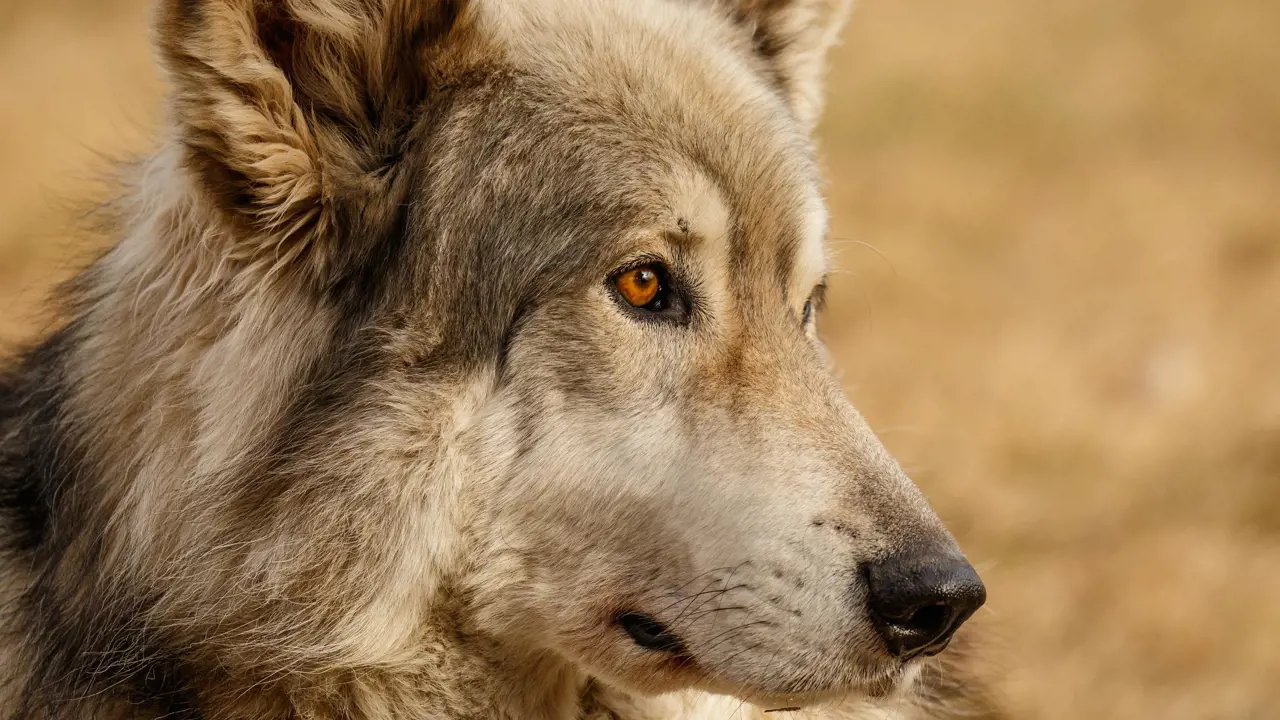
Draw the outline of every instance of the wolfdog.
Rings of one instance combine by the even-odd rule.
[[[114,207],[115,243],[66,287],[61,328],[8,362],[0,383],[0,590],[4,717],[134,719],[691,718],[797,710],[847,718],[884,708],[906,715],[965,690],[932,659],[985,600],[984,586],[939,520],[842,394],[814,329],[824,295],[826,217],[812,145],[824,60],[848,9],[835,0],[159,0],[155,36],[170,88],[164,134]]]

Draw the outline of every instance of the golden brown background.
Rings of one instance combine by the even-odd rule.
[[[834,60],[823,140],[840,273],[823,324],[852,395],[954,529],[987,579],[998,646],[995,678],[1014,718],[1280,719],[1280,3],[1273,0],[863,0]],[[99,194],[111,160],[147,148],[162,92],[149,54],[145,0],[0,0],[0,342],[32,337],[43,292],[85,255],[71,228],[72,210]]]

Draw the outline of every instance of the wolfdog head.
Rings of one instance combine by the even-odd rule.
[[[126,604],[157,644],[181,649],[181,663],[267,684],[329,673],[428,672],[442,647],[464,644],[493,661],[551,666],[637,693],[699,688],[778,707],[893,692],[983,603],[984,587],[922,497],[840,392],[815,331],[824,292],[826,216],[811,145],[824,57],[846,12],[841,0],[470,0],[164,0],[157,37],[172,86],[167,145],[146,170],[128,235],[91,270],[92,298],[76,331],[84,336],[71,415],[89,427],[86,453],[128,480],[92,489],[107,541],[92,552],[137,588],[160,576],[166,584]]]

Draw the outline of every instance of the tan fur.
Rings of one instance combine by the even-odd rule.
[[[807,718],[909,717],[934,665],[891,663],[859,605],[858,564],[915,544],[952,540],[828,374],[804,305],[825,272],[825,217],[809,136],[819,110],[821,65],[848,8],[837,0],[645,1],[164,0],[157,38],[173,85],[168,131],[122,207],[119,242],[88,271],[72,294],[74,323],[43,347],[57,361],[20,366],[1,427],[15,483],[63,461],[41,453],[33,419],[55,394],[60,451],[74,467],[46,493],[57,517],[36,550],[4,560],[2,592],[24,601],[4,622],[21,645],[5,665],[23,668],[0,693],[0,714],[39,717],[351,718],[646,718],[763,717],[763,709],[814,705]],[[633,316],[610,291],[609,274],[638,258],[658,257],[689,278],[694,313],[665,325]],[[670,616],[690,655],[677,659],[637,647],[617,628],[616,614],[632,609]],[[76,676],[121,678],[75,698]],[[59,657],[63,643],[87,659]]]

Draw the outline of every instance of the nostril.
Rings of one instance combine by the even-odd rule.
[[[961,557],[949,553],[938,556],[906,556],[864,566],[862,574],[867,588],[868,610],[872,621],[891,654],[900,657],[913,657],[919,654],[935,654],[945,648],[952,635],[985,602],[985,589],[971,566]]]
[[[952,611],[943,604],[934,604],[915,610],[902,624],[911,631],[935,637],[943,633],[951,619]]]
[[[871,618],[894,656],[910,656],[923,649],[926,653],[933,647],[949,641],[951,627],[956,617],[956,610],[947,604],[939,603],[926,604],[922,607],[886,607],[872,603]]]

